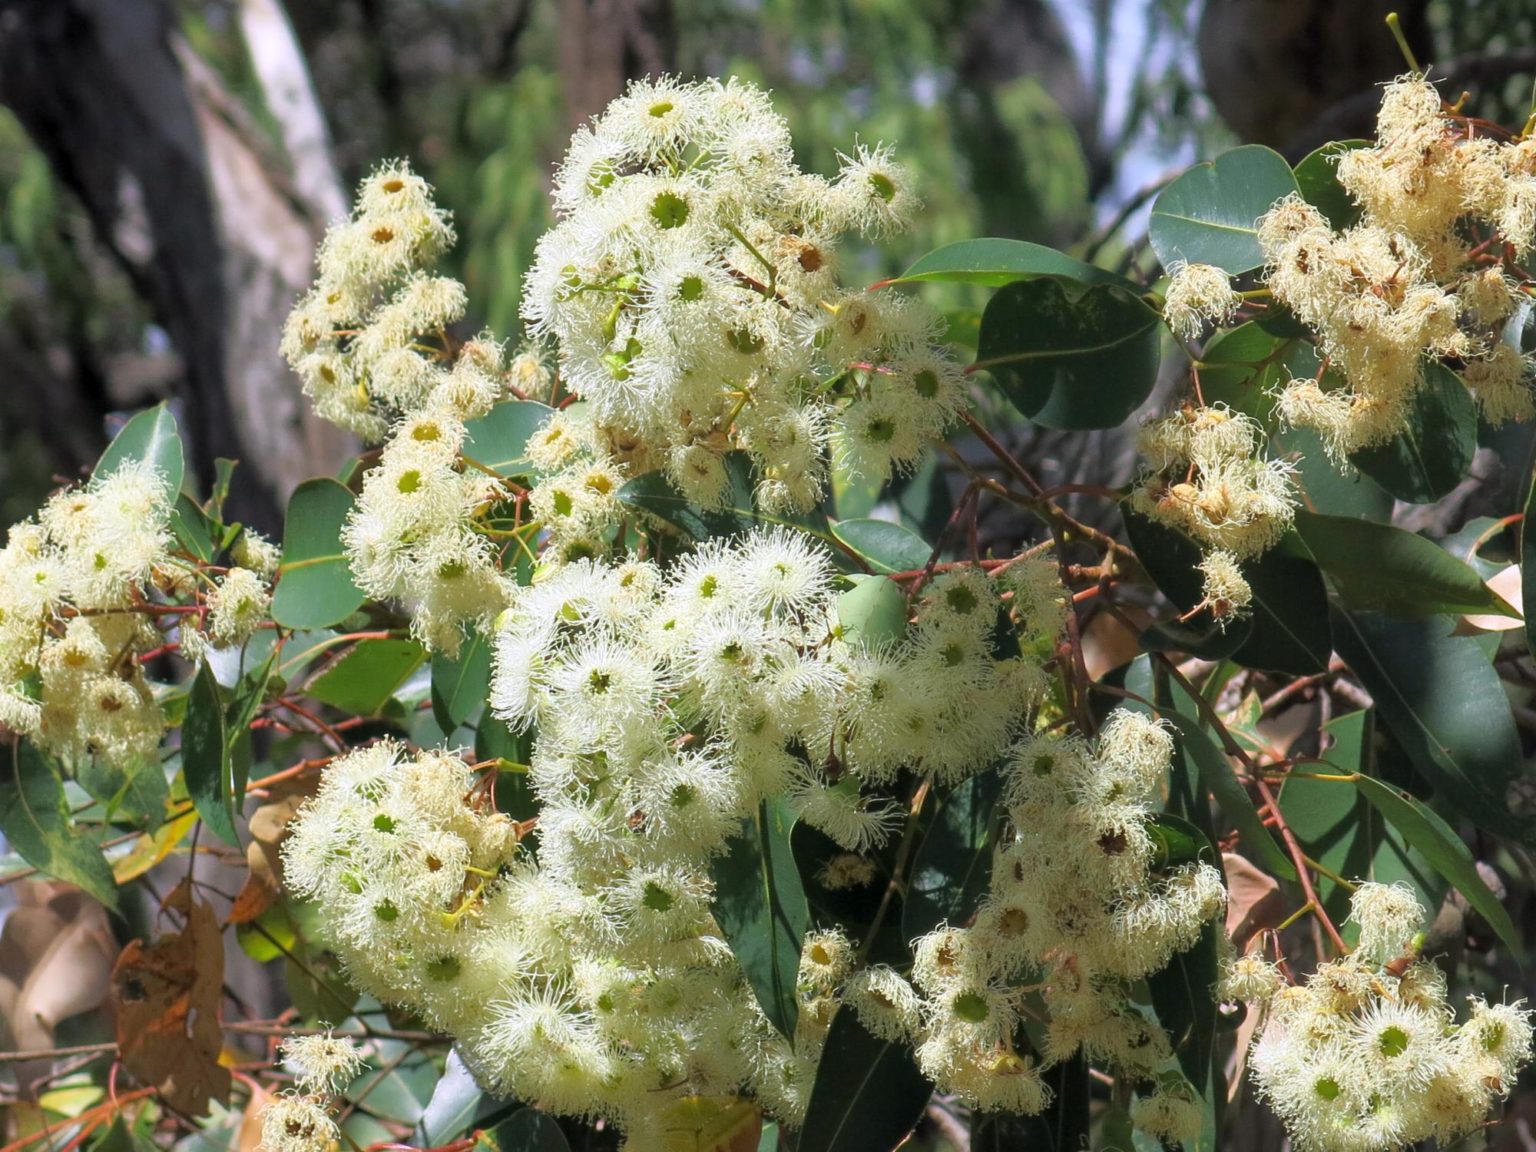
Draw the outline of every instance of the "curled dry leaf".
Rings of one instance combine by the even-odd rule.
[[[304,791],[292,793],[262,805],[253,812],[249,821],[250,841],[245,849],[249,873],[230,911],[227,922],[231,924],[245,924],[256,919],[269,908],[282,888],[282,869],[279,845],[288,824],[313,790],[312,786]]]
[[[224,966],[223,944],[216,915],[209,904],[193,899],[188,885],[182,884],[166,900],[166,908],[184,916],[183,930],[163,937],[147,948],[137,939],[124,949],[112,974],[117,1011],[117,1041],[123,1066],[138,1079],[157,1087],[168,1106],[192,1116],[206,1113],[210,1099],[227,1099],[231,1074],[218,1063],[223,1041],[219,1015]]]
[[[1242,953],[1255,935],[1282,922],[1286,910],[1278,881],[1237,853],[1223,853],[1223,860],[1228,886],[1226,929],[1237,952]]]

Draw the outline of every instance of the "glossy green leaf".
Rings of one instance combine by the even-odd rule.
[[[468,1129],[473,1122],[484,1094],[455,1049],[449,1051],[442,1076],[438,1081],[427,1104],[410,1137],[410,1143],[415,1147],[424,1149],[435,1148],[453,1141]]]
[[[854,519],[830,523],[831,533],[864,559],[873,571],[880,573],[905,572],[923,568],[934,551],[919,535],[903,525],[875,519]]]
[[[377,714],[426,659],[426,650],[415,640],[371,638],[359,642],[353,649],[309,683],[304,690],[307,695],[356,716],[371,716]]]
[[[95,799],[103,803],[108,820],[142,826],[160,824],[170,788],[157,755],[135,765],[127,766],[110,763],[100,757],[93,757],[76,767],[75,780]]]
[[[997,287],[1018,281],[1043,277],[1055,277],[1091,284],[1113,285],[1133,291],[1137,290],[1133,283],[1109,271],[1081,262],[1054,249],[1022,240],[998,238],[976,238],[946,245],[923,256],[892,283],[907,283],[933,281],[972,283]]]
[[[1510,784],[1523,775],[1521,745],[1501,681],[1473,636],[1450,636],[1450,622],[1443,619],[1398,620],[1371,613],[1334,611],[1334,634],[1338,651],[1376,703],[1378,716],[1391,731],[1417,771],[1437,790],[1444,800],[1493,833],[1532,840],[1529,823],[1512,816],[1505,799]]]
[[[1306,507],[1320,513],[1384,524],[1390,521],[1394,505],[1393,498],[1368,476],[1354,469],[1342,471],[1328,459],[1322,440],[1314,430],[1303,428],[1287,428],[1271,436],[1271,456],[1296,460],[1294,476]]]
[[[754,814],[728,842],[726,853],[715,860],[711,869],[715,885],[713,914],[749,981],[766,1016],[784,1036],[793,1038],[798,1017],[797,980],[801,944],[809,919],[805,895],[789,841],[794,818],[780,799],[763,800]]]
[[[997,807],[1002,788],[1001,774],[995,767],[952,786],[936,800],[936,809],[914,855],[902,910],[902,935],[909,941],[928,933],[941,923],[966,924],[975,912],[989,884],[993,843],[1000,823]]]
[[[1296,874],[1293,864],[1273,835],[1264,827],[1246,787],[1239,780],[1230,761],[1204,732],[1199,721],[1187,715],[1172,711],[1164,713],[1165,718],[1174,726],[1179,742],[1194,763],[1203,787],[1216,801],[1237,830],[1244,853],[1272,874],[1295,882]]]
[[[468,720],[476,708],[486,703],[488,697],[491,665],[491,650],[489,640],[476,629],[463,640],[458,656],[451,659],[441,652],[433,654],[431,669],[431,700],[436,719],[445,732],[450,732]]]
[[[98,847],[83,835],[71,819],[62,781],[56,765],[25,740],[13,738],[10,748],[0,752],[0,831],[16,854],[45,875],[74,884],[114,911],[118,908],[116,887],[111,869]]]
[[[340,541],[341,532],[354,501],[351,492],[335,481],[321,478],[305,482],[295,490],[288,507],[284,531],[283,558],[273,598],[272,611],[276,621],[286,627],[298,629],[320,629],[339,623],[362,605],[365,596],[353,583],[347,558]]]
[[[1175,954],[1165,968],[1148,976],[1146,980],[1150,999],[1159,1021],[1168,1034],[1181,1068],[1190,1083],[1203,1086],[1212,1074],[1218,1011],[1214,987],[1219,977],[1218,932],[1224,930],[1214,921],[1204,925],[1198,939],[1190,948]]]
[[[1438,908],[1446,886],[1427,860],[1365,800],[1349,779],[1320,779],[1302,771],[1285,780],[1277,799],[1286,821],[1307,856],[1321,864],[1330,873],[1351,879],[1408,884],[1426,908]],[[1332,769],[1319,768],[1321,774],[1346,777],[1375,772],[1370,711],[1363,710],[1336,717],[1322,728],[1331,742],[1322,754]],[[1313,883],[1325,909],[1347,939],[1357,934],[1357,927],[1346,919],[1350,910],[1350,891],[1320,871]]]
[[[1401,529],[1347,517],[1326,516],[1298,509],[1295,515],[1296,534],[1323,572],[1331,579],[1342,600],[1351,608],[1379,610],[1402,616],[1427,616],[1442,613],[1460,614],[1470,612],[1518,616],[1514,609],[1488,588],[1474,570],[1427,539]]]
[[[1452,884],[1490,925],[1515,956],[1522,956],[1522,944],[1508,913],[1478,872],[1473,856],[1459,836],[1441,817],[1410,794],[1368,776],[1357,775],[1354,781],[1363,796],[1427,858],[1434,868]]]
[[[187,790],[201,819],[207,827],[227,843],[239,846],[234,820],[234,783],[225,722],[224,703],[212,670],[205,661],[200,665],[189,692],[187,716],[182,729],[182,765]]]
[[[1159,361],[1160,322],[1157,314],[1137,296],[1116,287],[1100,286],[1084,289],[1051,278],[1009,284],[995,292],[983,315],[976,368],[987,370],[1013,405],[1034,423],[1061,429],[1098,429],[1118,426],[1145,401],[1155,383]]]
[[[862,577],[853,588],[839,596],[837,603],[838,617],[844,639],[851,643],[859,643],[869,648],[900,641],[907,631],[908,609],[905,592],[900,585],[884,576]]]
[[[1280,199],[1297,189],[1297,181],[1289,166],[1276,152],[1258,145],[1246,145],[1186,171],[1159,194],[1153,204],[1149,224],[1149,241],[1165,269],[1180,261],[1213,265],[1233,276],[1260,267],[1266,259],[1256,237],[1256,221]]]
[[[829,1028],[801,1129],[797,1152],[892,1152],[911,1132],[925,1112],[933,1087],[916,1066],[908,1046],[876,1038],[860,1023],[855,1012],[845,1008],[837,1011]]]
[[[1351,454],[1350,461],[1395,498],[1414,503],[1429,503],[1451,492],[1466,477],[1476,450],[1478,421],[1476,406],[1466,386],[1456,374],[1434,361],[1425,366],[1425,383],[1414,396],[1407,410],[1408,427],[1387,443]]]
[[[1296,182],[1304,200],[1320,210],[1333,229],[1340,231],[1355,226],[1363,212],[1337,180],[1337,158],[1350,150],[1369,146],[1370,142],[1363,140],[1329,142],[1310,153],[1297,164],[1294,171]]]
[[[94,470],[95,475],[104,476],[114,471],[126,461],[146,461],[154,466],[160,478],[162,490],[168,502],[174,504],[182,486],[184,475],[184,456],[175,418],[164,404],[139,413],[128,421],[99,458]]]
[[[218,546],[213,537],[213,526],[199,505],[184,493],[178,493],[170,518],[171,527],[178,543],[183,549],[204,563],[210,563]]]
[[[527,459],[526,447],[530,437],[554,414],[554,409],[535,401],[510,400],[496,404],[486,415],[467,422],[462,450],[464,455],[503,475],[525,475],[535,471]]]

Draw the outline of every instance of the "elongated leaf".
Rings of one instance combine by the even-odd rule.
[[[1471,906],[1486,920],[1515,956],[1521,955],[1522,944],[1508,913],[1479,874],[1474,858],[1456,832],[1437,814],[1408,793],[1364,775],[1356,775],[1355,783],[1361,794],[1393,824],[1466,899]]]
[[[1536,474],[1533,474],[1525,502],[1520,529],[1521,584],[1522,602],[1526,609],[1524,630],[1528,649],[1532,654],[1536,654]]]
[[[466,1131],[474,1120],[484,1094],[455,1049],[448,1054],[442,1076],[409,1139],[418,1148],[433,1148],[450,1142]]]
[[[715,861],[712,870],[715,884],[714,915],[752,987],[765,1014],[784,1036],[793,1037],[798,1016],[797,981],[801,944],[809,919],[804,891],[789,843],[793,818],[781,800],[763,800],[755,814],[728,843],[726,853]]]
[[[204,563],[210,563],[216,550],[216,543],[213,538],[213,525],[198,504],[184,493],[178,493],[171,513],[170,524],[177,541],[183,549]]]
[[[61,777],[54,763],[24,740],[13,739],[10,747],[0,752],[0,832],[22,859],[46,875],[77,885],[112,910],[118,909],[117,893],[112,871],[97,845],[84,837],[71,820]]]
[[[1181,1068],[1191,1084],[1204,1086],[1212,1073],[1218,1010],[1214,990],[1219,975],[1218,932],[1222,930],[1214,921],[1203,926],[1199,939],[1188,949],[1173,956],[1165,968],[1147,977],[1148,992],[1159,1021],[1168,1033]]]
[[[530,437],[554,414],[554,409],[535,401],[512,400],[496,404],[487,415],[468,422],[465,427],[466,436],[462,449],[464,455],[506,476],[529,474],[536,471],[528,461],[526,447]]]
[[[359,642],[356,647],[305,687],[306,695],[357,716],[369,716],[377,714],[426,659],[426,652],[420,643],[413,640],[373,638]]]
[[[922,568],[930,558],[933,550],[919,535],[902,525],[876,519],[856,519],[831,523],[831,533],[866,560],[872,570],[878,573],[904,572]]]
[[[91,796],[103,804],[109,820],[138,826],[155,825],[160,822],[169,792],[169,787],[158,755],[131,766],[109,763],[101,757],[93,757],[76,767],[75,779]]]
[[[488,640],[477,630],[466,637],[456,658],[450,659],[442,653],[433,653],[431,669],[431,695],[433,710],[439,725],[446,732],[451,732],[470,717],[478,706],[483,705],[488,697],[490,673],[490,646]]]
[[[936,281],[971,283],[998,287],[1015,281],[1044,277],[1055,277],[1091,284],[1106,284],[1137,291],[1133,283],[1109,271],[1081,262],[1051,248],[1015,239],[980,238],[948,244],[922,257],[892,283]]]
[[[1247,145],[1227,152],[1209,162],[1192,167],[1162,191],[1154,202],[1149,223],[1149,240],[1165,269],[1180,261],[1213,265],[1234,276],[1261,266],[1265,258],[1256,235],[1256,221],[1280,199],[1298,188],[1290,166],[1276,153],[1259,145]]]
[[[905,634],[907,626],[907,603],[905,594],[900,585],[884,576],[861,578],[855,587],[839,596],[837,603],[838,616],[844,640],[871,648],[885,643],[899,641]]]
[[[924,1113],[933,1088],[917,1067],[907,1046],[877,1039],[864,1028],[853,1011],[843,1009],[835,1013],[824,1045],[796,1152],[891,1152],[908,1136]]]
[[[983,314],[976,367],[988,370],[1015,408],[1035,423],[1061,429],[1095,429],[1116,427],[1144,402],[1155,383],[1159,359],[1159,316],[1137,296],[1116,287],[1100,286],[1084,289],[1051,278],[1009,284],[996,292]]]
[[[994,767],[957,784],[940,798],[935,814],[914,855],[902,913],[902,934],[908,941],[926,934],[943,922],[962,925],[974,914],[989,881],[993,841],[999,824],[996,808],[1003,781]]]
[[[353,583],[348,563],[340,541],[341,531],[353,504],[353,495],[337,481],[320,478],[301,483],[290,500],[285,523],[282,565],[273,598],[272,613],[278,623],[294,629],[321,629],[338,623],[361,606],[365,596]]]
[[[1416,769],[1447,802],[1496,834],[1532,840],[1529,824],[1512,816],[1506,801],[1507,788],[1522,772],[1521,745],[1500,679],[1473,637],[1450,636],[1447,620],[1402,621],[1366,612],[1334,611],[1334,634],[1338,651],[1374,699],[1379,717],[1389,728]]]
[[[181,488],[184,476],[184,456],[175,418],[164,404],[139,413],[129,420],[100,457],[94,470],[95,474],[106,476],[128,461],[146,461],[154,466],[160,477],[162,489],[168,502],[174,504]]]
[[[1374,609],[1400,616],[1426,616],[1442,613],[1488,613],[1518,618],[1518,613],[1486,586],[1473,569],[1425,538],[1397,528],[1346,517],[1334,517],[1298,510],[1294,516],[1297,535],[1319,567],[1329,576],[1344,603],[1353,609]]]
[[[1429,503],[1451,492],[1467,474],[1477,447],[1477,409],[1469,391],[1459,376],[1432,360],[1425,365],[1425,382],[1407,407],[1408,428],[1384,444],[1354,453],[1349,460],[1395,498],[1414,503]]]
[[[1278,797],[1282,813],[1304,851],[1332,874],[1348,878],[1409,885],[1426,908],[1438,908],[1446,886],[1423,855],[1405,841],[1400,831],[1385,822],[1348,779],[1318,779],[1302,773],[1287,779]],[[1335,718],[1322,729],[1333,740],[1323,756],[1342,778],[1373,771],[1371,712],[1359,711]],[[1313,882],[1324,907],[1348,940],[1357,933],[1357,926],[1345,921],[1350,909],[1350,892],[1320,871]]]
[[[1169,712],[1164,715],[1176,728],[1181,745],[1195,765],[1204,789],[1212,795],[1237,830],[1242,845],[1255,861],[1271,873],[1292,881],[1298,879],[1292,862],[1260,819],[1247,790],[1237,778],[1231,763],[1204,732],[1199,721],[1178,712]]]
[[[190,689],[187,715],[182,732],[182,763],[187,790],[199,815],[208,828],[226,842],[239,847],[239,842],[234,823],[234,784],[225,725],[224,704],[212,670],[205,662],[200,666]]]

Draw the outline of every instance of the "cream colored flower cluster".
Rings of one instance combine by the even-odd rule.
[[[363,1055],[350,1038],[326,1033],[291,1036],[280,1045],[280,1055],[294,1077],[294,1089],[274,1096],[261,1111],[261,1140],[258,1148],[270,1152],[328,1152],[339,1144],[342,1134],[330,1111],[334,1095],[346,1088],[364,1067]]]
[[[1203,607],[1221,624],[1248,613],[1253,594],[1241,571],[1241,563],[1257,557],[1277,542],[1293,521],[1295,496],[1289,463],[1264,457],[1265,432],[1255,420],[1219,404],[1201,407],[1186,405],[1170,417],[1150,422],[1141,429],[1139,446],[1148,466],[1132,495],[1132,506],[1137,512],[1184,533],[1206,552],[1201,568],[1204,579]]]
[[[1293,194],[1259,220],[1258,235],[1267,258],[1266,280],[1274,296],[1315,332],[1329,369],[1343,378],[1344,387],[1325,389],[1319,379],[1294,380],[1279,393],[1279,412],[1294,425],[1316,429],[1334,458],[1387,440],[1404,428],[1409,404],[1423,382],[1425,357],[1452,359],[1490,422],[1530,418],[1530,362],[1503,333],[1523,294],[1511,269],[1536,247],[1536,138],[1517,138],[1505,144],[1468,132],[1466,122],[1446,112],[1433,85],[1412,75],[1387,87],[1379,114],[1376,144],[1343,153],[1338,159],[1338,180],[1364,211],[1360,224],[1335,231],[1317,209]]]
[[[1447,1002],[1446,977],[1432,961],[1414,958],[1424,925],[1422,909],[1408,889],[1364,882],[1353,895],[1353,918],[1360,924],[1360,946],[1345,958],[1321,965],[1304,984],[1286,987],[1274,969],[1251,956],[1235,963],[1223,990],[1249,1000],[1266,1015],[1248,1060],[1259,1091],[1281,1117],[1298,1152],[1384,1152],[1434,1138],[1444,1147],[1481,1127],[1494,1103],[1507,1096],[1532,1051],[1531,1013],[1517,1005],[1490,1004],[1472,997],[1469,1016],[1458,1025]]]
[[[1150,822],[1174,747],[1167,729],[1137,712],[1114,712],[1093,748],[1076,738],[1037,736],[1016,744],[1005,763],[1004,795],[1009,831],[994,857],[990,890],[971,927],[943,926],[916,942],[911,984],[891,969],[870,969],[850,983],[848,998],[872,1032],[915,1043],[919,1063],[942,1091],[954,1092],[979,1109],[1039,1113],[1050,1099],[1040,1071],[1082,1051],[1097,1064],[1146,1081],[1167,1073],[1172,1054],[1168,1035],[1133,1006],[1134,982],[1166,966],[1173,954],[1189,947],[1226,905],[1221,873],[1200,861],[1168,866],[1160,861]],[[1187,1136],[1188,1121],[1200,1122],[1192,1091],[1171,1081],[1141,1106],[1144,1128]],[[1016,1051],[1015,1038],[1026,1015],[1045,1023],[1037,1058]],[[1027,975],[1033,995],[1018,987]]]
[[[906,226],[917,205],[907,172],[883,148],[858,147],[832,182],[797,169],[787,126],[760,90],[741,81],[686,83],[664,79],[636,83],[575,139],[557,175],[554,194],[559,223],[541,241],[525,290],[524,315],[535,332],[558,341],[564,385],[589,401],[604,450],[615,464],[637,473],[662,469],[690,500],[716,505],[726,493],[725,452],[744,448],[756,463],[759,505],[771,511],[805,510],[823,494],[829,444],[852,471],[882,479],[911,466],[951,419],[963,397],[959,367],[934,345],[943,325],[933,312],[898,292],[849,292],[837,282],[837,247],[842,234],[877,235]]]
[[[136,607],[153,594],[156,581],[173,586],[186,576],[171,567],[170,507],[161,477],[149,464],[127,462],[53,496],[36,519],[12,526],[0,557],[0,723],[35,740],[40,746],[76,768],[94,757],[115,768],[131,768],[157,756],[165,720],[137,657],[164,642],[162,636]]]

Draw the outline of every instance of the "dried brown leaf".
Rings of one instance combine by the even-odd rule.
[[[1223,853],[1223,859],[1228,885],[1226,928],[1236,950],[1241,954],[1255,934],[1280,924],[1285,914],[1284,900],[1277,880],[1237,853]]]

